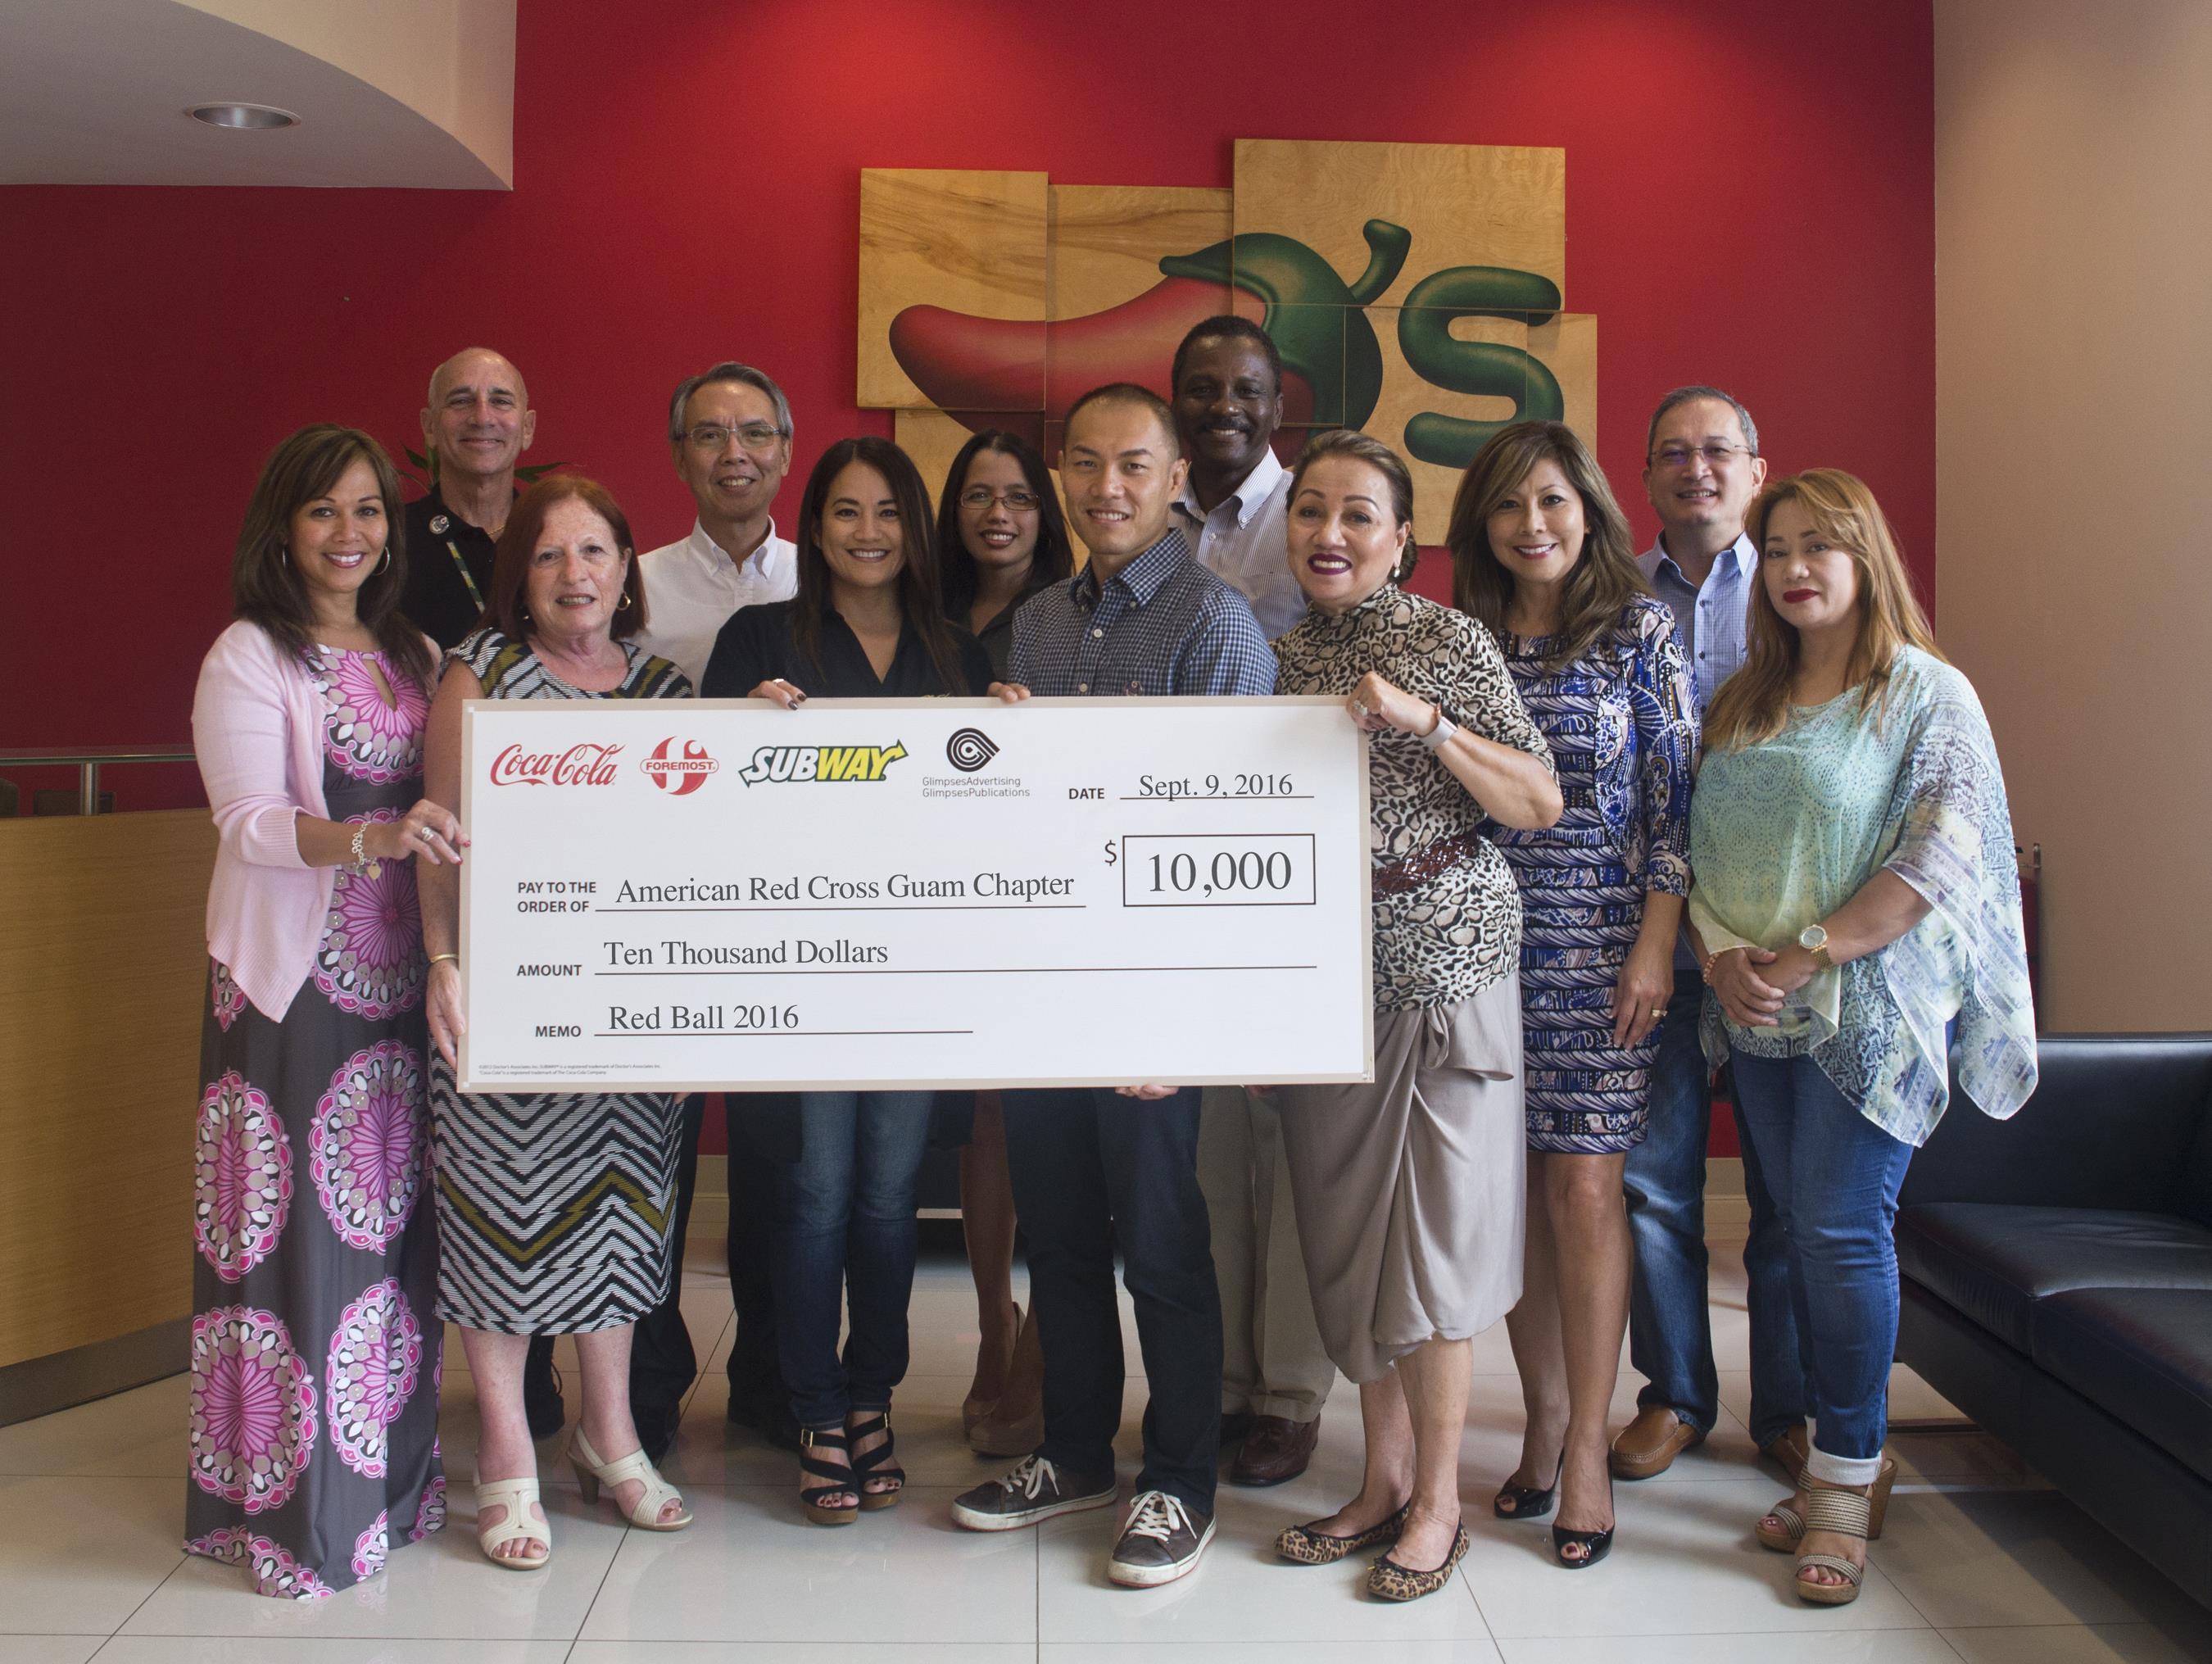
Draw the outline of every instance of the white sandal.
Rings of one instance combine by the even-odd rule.
[[[667,1532],[683,1529],[692,1522],[693,1516],[687,1508],[672,1520],[659,1520],[660,1510],[669,1501],[683,1502],[682,1494],[666,1484],[641,1448],[611,1464],[600,1461],[579,1425],[573,1439],[569,1454],[586,1503],[595,1503],[604,1485],[612,1503],[614,1488],[635,1479],[644,1489],[636,1506],[626,1515],[630,1524],[642,1529]]]
[[[482,1552],[495,1565],[513,1570],[532,1570],[544,1567],[549,1560],[551,1541],[549,1523],[543,1516],[538,1481],[533,1478],[480,1482],[477,1485],[477,1538]],[[544,1545],[535,1556],[502,1555],[496,1552],[508,1545],[533,1540]],[[483,1523],[487,1509],[503,1506],[507,1512],[502,1520],[489,1526]],[[529,1510],[534,1507],[540,1517],[533,1521]]]

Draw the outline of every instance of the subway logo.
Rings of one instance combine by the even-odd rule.
[[[888,747],[871,745],[833,746],[766,746],[758,748],[739,774],[740,780],[747,784],[882,780],[890,765],[908,755],[902,743],[895,742]]]

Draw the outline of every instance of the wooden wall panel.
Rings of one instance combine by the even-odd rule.
[[[193,1109],[198,1098],[201,1016],[208,998],[204,919],[216,835],[204,809],[0,821],[0,1367],[131,1333],[189,1313],[193,1248],[191,1219]]]
[[[981,318],[1042,323],[1046,315],[1048,178],[1043,173],[864,169],[860,179],[857,404],[861,408],[926,408],[933,404],[893,356],[889,340],[892,319],[908,306],[924,305]],[[1042,408],[1042,346],[1039,332],[1032,397],[1019,401],[1024,408]]]
[[[1050,189],[1051,246],[1048,317],[1058,321],[1105,310],[1142,295],[1163,280],[1158,263],[1164,257],[1191,254],[1229,239],[1232,233],[1231,192],[1226,189],[1054,185]]]
[[[1331,264],[1347,284],[1360,276],[1370,258],[1362,228],[1370,218],[1387,220],[1413,234],[1407,265],[1374,302],[1396,305],[1419,279],[1442,268],[1460,265],[1501,266],[1536,273],[1559,285],[1565,299],[1565,149],[1556,148],[1282,141],[1240,139],[1236,143],[1234,222],[1238,235],[1267,231],[1297,238]]]

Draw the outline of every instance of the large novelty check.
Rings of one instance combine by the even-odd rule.
[[[471,702],[465,714],[462,956],[469,1021],[459,1070],[465,1090],[869,1088],[1364,1080],[1372,1074],[1366,744],[1334,699],[811,701],[791,713],[752,701]]]

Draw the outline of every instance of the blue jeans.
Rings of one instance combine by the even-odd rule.
[[[1913,1150],[1860,1114],[1810,1057],[1763,1059],[1738,1052],[1732,1061],[1738,1094],[1751,1135],[1770,1180],[1788,1242],[1791,1290],[1801,1333],[1809,1338],[1814,1430],[1807,1473],[1830,1484],[1866,1485],[1876,1479],[1886,1429],[1887,1390],[1898,1328],[1900,1297],[1893,1232],[1899,1193]]]
[[[1677,967],[1675,989],[1663,1020],[1651,1080],[1647,1137],[1627,1154],[1624,1181],[1635,1254],[1630,1311],[1631,1360],[1648,1382],[1638,1394],[1639,1408],[1668,1406],[1702,1432],[1710,1432],[1718,1417],[1718,1393],[1710,1325],[1704,1201],[1711,1095],[1710,1072],[1698,1035],[1705,986],[1695,970]],[[1740,1103],[1735,1109],[1751,1219],[1743,1255],[1747,1276],[1752,1436],[1762,1448],[1803,1422],[1808,1412],[1807,1371],[1791,1299],[1786,1242],[1779,1218]]]
[[[799,1156],[778,1169],[779,1212],[774,1249],[775,1304],[781,1366],[798,1422],[807,1427],[842,1426],[848,1412],[886,1411],[908,1363],[908,1312],[917,1254],[916,1187],[928,1132],[933,1095],[925,1091],[807,1093],[799,1095]],[[850,1328],[842,1360],[837,1351],[842,1305],[849,1305]]]

